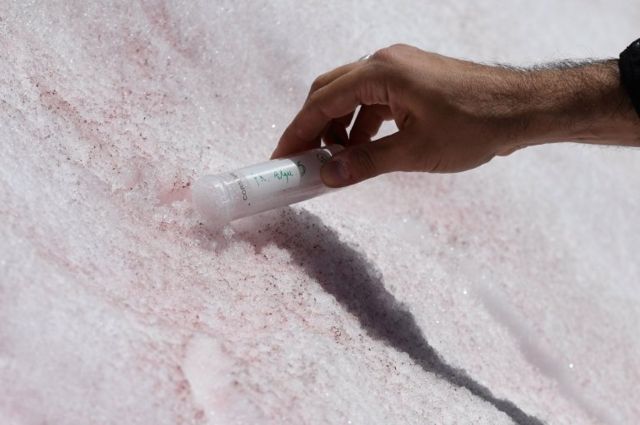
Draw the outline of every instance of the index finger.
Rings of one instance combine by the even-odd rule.
[[[319,137],[329,121],[349,114],[355,110],[358,105],[365,104],[386,104],[388,99],[386,85],[378,77],[371,66],[363,64],[312,93],[308,100],[284,132],[271,158],[279,157],[304,150],[317,147]]]

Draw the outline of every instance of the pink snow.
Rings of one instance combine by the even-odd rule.
[[[9,425],[64,424],[555,424],[637,424],[640,420],[640,265],[640,154],[636,150],[566,145],[535,147],[460,175],[390,174],[330,195],[240,221],[217,235],[206,230],[190,204],[190,186],[199,176],[266,160],[317,74],[398,41],[477,61],[525,64],[561,58],[612,57],[639,35],[640,6],[636,1],[442,2],[343,2],[323,2],[80,2],[5,2],[0,5],[0,137],[0,423]]]

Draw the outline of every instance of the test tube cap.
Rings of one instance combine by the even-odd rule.
[[[223,178],[218,175],[205,175],[195,182],[192,189],[192,198],[195,208],[201,216],[206,226],[213,230],[218,230],[222,228],[231,221],[231,217],[229,208],[230,198]]]

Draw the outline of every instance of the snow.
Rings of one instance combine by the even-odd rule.
[[[243,220],[219,235],[205,230],[189,201],[190,186],[198,177],[266,160],[317,74],[398,41],[477,61],[527,64],[554,59],[614,56],[639,34],[640,6],[634,1],[445,2],[280,2],[45,2],[5,2],[0,5],[0,138],[0,391],[0,424],[461,424],[637,424],[640,418],[637,396],[640,389],[640,268],[636,259],[640,248],[639,153],[635,150],[564,144],[531,148],[459,175],[392,174],[291,207]]]

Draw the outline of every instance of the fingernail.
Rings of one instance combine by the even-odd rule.
[[[324,165],[321,170],[321,176],[323,180],[326,185],[332,187],[341,186],[349,182],[350,176],[347,165],[345,161],[340,159],[333,159]]]

